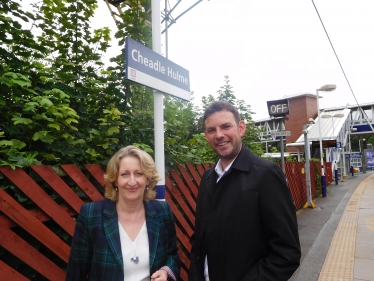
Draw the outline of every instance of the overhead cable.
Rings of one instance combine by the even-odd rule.
[[[351,86],[347,77],[344,70],[342,65],[337,54],[333,45],[328,34],[323,22],[317,8],[313,0],[311,0],[313,4],[319,18],[327,37],[332,48],[334,52],[336,58],[339,64],[345,78],[353,96],[355,100],[358,107],[359,107],[366,118],[365,118],[367,122],[371,128],[374,133],[374,129],[368,119],[368,117],[365,111],[363,111],[363,110],[359,104]]]

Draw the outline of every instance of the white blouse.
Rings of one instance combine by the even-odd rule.
[[[149,247],[148,235],[145,221],[143,225],[135,240],[133,242],[123,228],[119,221],[119,228],[121,247],[123,259],[124,271],[124,281],[132,281],[136,280],[143,281],[150,281]],[[131,260],[136,260],[137,256],[139,260],[137,264]]]

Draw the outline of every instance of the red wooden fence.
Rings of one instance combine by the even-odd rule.
[[[57,171],[48,166],[32,166],[30,170],[18,169],[14,170],[6,166],[0,167],[0,173],[5,176],[1,181],[0,200],[0,280],[59,280],[64,280],[70,247],[71,237],[74,231],[75,223],[74,219],[84,201],[94,201],[103,199],[103,170],[97,165],[85,165],[85,169],[81,170],[76,165],[61,165],[61,171]],[[187,164],[185,166],[179,165],[176,170],[172,170],[165,175],[166,191],[166,199],[169,203],[176,219],[176,228],[179,246],[179,251],[183,264],[181,271],[181,280],[188,280],[187,272],[189,267],[189,253],[191,249],[190,239],[194,228],[196,201],[200,179],[205,170],[209,169],[210,164],[195,165]],[[306,201],[306,194],[305,173],[303,173],[304,163],[292,162],[286,162],[285,168],[289,186],[297,209],[302,208]],[[316,184],[316,172],[315,163],[311,163],[312,194],[315,194]],[[30,206],[26,209],[15,199],[18,195],[29,201]],[[326,167],[327,182],[331,183],[331,165],[327,163]],[[9,264],[9,260],[14,261],[14,255],[20,261],[16,264]],[[28,279],[24,276],[34,276],[33,279]]]

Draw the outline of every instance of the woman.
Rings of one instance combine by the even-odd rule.
[[[110,159],[104,176],[106,191],[104,200],[84,204],[78,216],[68,264],[66,280],[76,281],[81,280],[94,280],[143,281],[147,280],[156,281],[179,280],[180,260],[177,247],[174,219],[169,206],[166,202],[154,200],[155,196],[154,187],[160,179],[151,156],[145,152],[133,146],[128,146],[121,149]]]

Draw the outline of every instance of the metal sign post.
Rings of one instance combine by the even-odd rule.
[[[161,179],[156,186],[156,193],[157,191],[156,199],[165,201],[165,168],[164,145],[164,141],[163,108],[163,94],[154,90],[154,112],[155,150],[155,161],[156,167]],[[161,54],[161,31],[160,0],[152,0],[151,4],[152,6],[152,48],[156,53]]]
[[[283,136],[280,136],[280,140],[281,152],[281,162],[283,173],[286,174],[285,169],[284,151],[284,143]],[[285,120],[283,118],[282,120],[282,124],[281,128],[283,129],[284,125],[283,121]]]
[[[284,174],[285,174],[285,169],[284,150],[284,141],[283,137],[285,136],[289,136],[291,135],[291,131],[283,131],[284,123],[283,123],[285,118],[286,119],[288,118],[284,116],[282,117],[276,118],[281,120],[281,131],[273,131],[272,134],[273,138],[280,137],[280,141],[281,159],[281,167]],[[273,119],[274,121],[274,116]]]
[[[267,101],[268,110],[270,117],[274,119],[279,117],[281,120],[281,131],[274,134],[274,136],[280,136],[281,161],[281,164],[284,175],[285,174],[285,170],[284,149],[284,141],[283,136],[287,136],[288,132],[289,131],[283,131],[284,125],[284,120],[287,119],[286,115],[289,114],[289,106],[288,99],[285,99],[281,100]],[[290,136],[290,131],[289,134]]]
[[[308,132],[307,127],[308,129],[308,124],[304,124],[302,133],[304,134],[304,142],[305,162],[305,169],[306,179],[307,197],[307,201],[303,208],[315,208],[316,206],[312,200],[311,184],[310,173],[310,147],[308,137]]]

